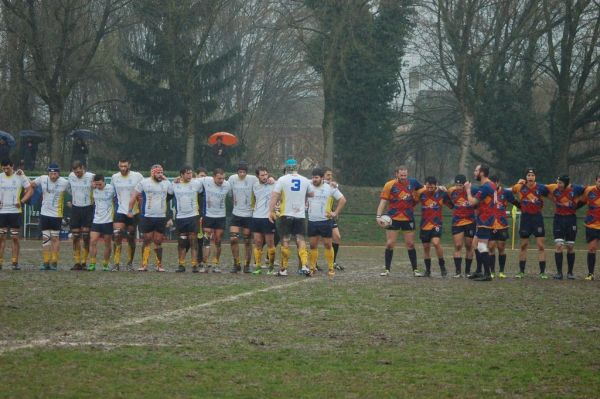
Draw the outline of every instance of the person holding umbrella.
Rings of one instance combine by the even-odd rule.
[[[0,160],[10,159],[10,154],[11,148],[15,145],[15,141],[14,137],[10,134],[6,132],[2,131],[0,131]]]
[[[221,169],[226,170],[227,166],[228,158],[228,146],[232,146],[237,144],[238,140],[236,136],[230,133],[224,132],[218,132],[211,135],[208,140],[208,144],[212,146],[211,150],[213,159],[213,165],[215,169],[217,168]]]

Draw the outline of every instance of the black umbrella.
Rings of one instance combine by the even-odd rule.
[[[101,137],[98,134],[90,130],[86,129],[77,129],[70,132],[69,135],[72,139],[81,139],[86,141],[91,140],[97,140]]]
[[[9,133],[4,131],[0,131],[0,139],[3,139],[7,143],[9,147],[14,147],[16,143],[14,137]]]
[[[44,141],[47,139],[47,135],[45,132],[41,132],[30,130],[23,130],[19,132],[18,131],[18,136],[22,138],[28,139],[32,139],[38,141]]]

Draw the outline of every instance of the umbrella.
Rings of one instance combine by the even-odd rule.
[[[23,130],[18,132],[18,136],[22,138],[28,139],[32,139],[40,141],[45,141],[47,137],[46,133],[45,132],[41,132],[30,130]]]
[[[99,139],[99,135],[96,133],[90,130],[86,129],[77,129],[75,130],[74,130],[69,133],[69,137],[73,138],[74,139],[91,140],[95,140]]]
[[[222,138],[223,145],[227,146],[231,146],[236,145],[238,141],[237,137],[233,134],[225,132],[219,132],[212,134],[208,139],[208,144],[211,145],[216,145],[218,137]]]
[[[5,140],[9,147],[14,147],[16,143],[14,137],[9,133],[4,131],[0,131],[0,139],[1,139]]]

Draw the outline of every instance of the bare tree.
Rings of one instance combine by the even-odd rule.
[[[90,79],[106,65],[96,56],[99,47],[105,38],[118,27],[129,0],[2,0],[4,11],[12,17],[14,23],[8,28],[25,43],[27,55],[24,77],[25,82],[44,102],[48,109],[50,140],[50,157],[55,160],[61,160],[63,137],[65,133],[63,126],[63,116],[65,105],[76,86]]]

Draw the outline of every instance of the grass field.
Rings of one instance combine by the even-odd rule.
[[[600,281],[583,282],[585,253],[578,252],[575,282],[535,279],[536,262],[529,261],[529,277],[522,281],[511,279],[482,283],[439,277],[420,279],[410,277],[404,249],[397,250],[391,277],[379,277],[383,255],[382,247],[342,247],[339,260],[347,267],[332,280],[320,275],[313,278],[218,274],[202,275],[168,273],[40,272],[30,266],[19,272],[0,270],[0,397],[258,397],[363,398],[406,397],[598,397],[600,390]],[[24,242],[22,264],[38,264],[39,242]],[[63,245],[63,271],[71,260],[67,243]],[[508,273],[515,274],[515,252],[509,254]],[[168,244],[165,259],[174,259],[174,244]],[[548,252],[550,271],[554,264]],[[229,247],[224,248],[227,263]]]

